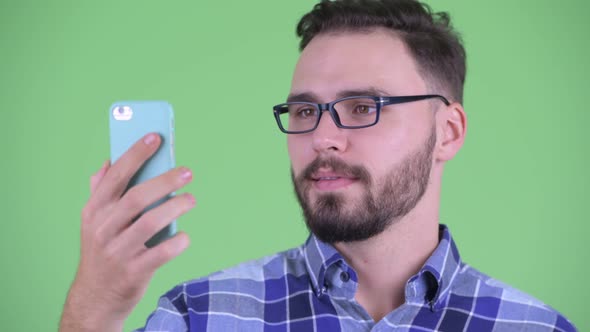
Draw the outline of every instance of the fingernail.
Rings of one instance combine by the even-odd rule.
[[[192,177],[192,173],[191,171],[187,169],[183,169],[181,173],[181,179],[185,181],[187,181],[191,179]]]
[[[189,201],[191,205],[195,205],[196,201],[195,197],[191,194],[187,194],[187,198]]]
[[[104,172],[108,165],[110,164],[110,160],[106,160],[102,165],[99,170],[95,172],[92,176],[94,177]]]
[[[149,134],[144,138],[144,142],[146,145],[150,145],[154,143],[156,140],[156,135],[154,134]]]

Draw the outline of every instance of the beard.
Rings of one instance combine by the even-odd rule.
[[[394,167],[383,177],[377,181],[373,179],[367,169],[361,165],[349,165],[337,158],[317,158],[310,164],[296,177],[291,168],[291,175],[296,195],[301,207],[308,230],[323,242],[328,243],[362,241],[379,234],[413,210],[424,194],[428,186],[432,162],[432,154],[436,141],[436,132],[433,128],[428,139],[418,150],[412,153]],[[328,168],[335,172],[357,180],[356,182],[364,187],[360,200],[348,201],[342,193],[331,193],[319,194],[315,202],[311,201],[309,194],[312,184],[311,176],[321,168]]]

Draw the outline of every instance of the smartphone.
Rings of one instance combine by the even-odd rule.
[[[132,178],[126,190],[136,185],[158,176],[175,167],[174,144],[174,116],[172,107],[167,101],[120,101],[112,104],[109,111],[110,143],[111,163],[115,163],[130,147],[148,133],[154,132],[159,134],[161,138],[161,145],[155,153],[138,171]],[[153,247],[172,236],[176,233],[176,219],[144,243],[148,247]],[[175,193],[171,193],[148,207],[141,213],[143,213],[163,203],[175,195]]]

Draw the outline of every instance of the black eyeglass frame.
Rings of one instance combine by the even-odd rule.
[[[328,111],[337,127],[345,129],[358,129],[372,126],[378,123],[382,106],[405,103],[435,98],[440,99],[445,105],[449,106],[450,102],[444,97],[440,95],[430,94],[426,95],[398,96],[351,96],[338,99],[331,102],[323,104],[307,102],[289,102],[280,104],[273,106],[273,113],[280,130],[284,133],[289,134],[302,134],[314,131],[318,126],[324,111]],[[334,109],[334,105],[341,101],[358,98],[371,99],[375,101],[376,107],[376,114],[375,121],[370,124],[359,126],[347,126],[342,124],[336,110]],[[302,131],[289,131],[284,128],[280,120],[280,115],[288,112],[288,108],[286,106],[295,104],[299,105],[306,104],[315,107],[319,112],[315,125],[310,129]]]

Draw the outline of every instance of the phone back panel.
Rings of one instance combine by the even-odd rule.
[[[158,133],[161,138],[161,145],[157,151],[139,170],[130,182],[128,188],[158,176],[175,167],[174,146],[174,119],[173,110],[170,104],[164,101],[123,101],[112,104],[109,112],[111,159],[113,164],[135,143],[150,132]],[[145,246],[152,247],[176,233],[176,221],[173,221],[170,225],[163,229],[147,242]],[[146,208],[145,212],[161,204],[174,195],[173,193]]]

